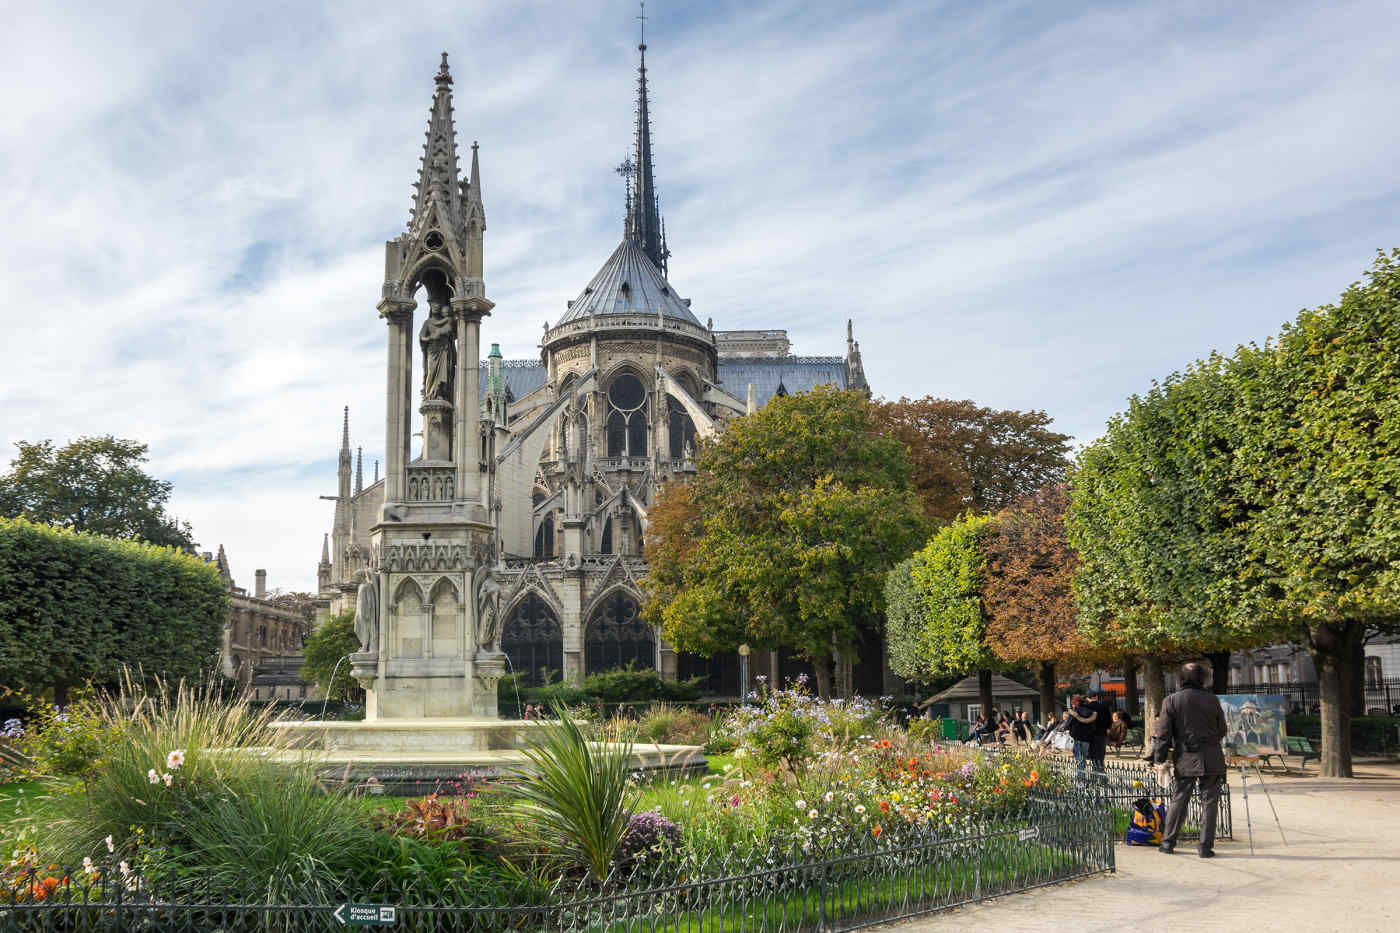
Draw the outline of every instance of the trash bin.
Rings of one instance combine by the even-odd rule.
[[[941,737],[946,740],[956,741],[963,737],[959,735],[961,722],[955,718],[946,717],[940,720],[941,732]]]

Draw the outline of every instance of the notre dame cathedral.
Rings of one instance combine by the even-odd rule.
[[[732,694],[738,686],[732,659],[680,656],[639,616],[648,512],[661,486],[695,472],[695,443],[775,397],[829,383],[869,392],[849,323],[844,356],[792,356],[785,330],[718,330],[700,317],[669,279],[669,252],[655,189],[644,42],[639,49],[634,148],[622,170],[627,178],[622,240],[542,336],[538,356],[506,360],[495,343],[482,359],[482,334],[492,314],[482,262],[486,219],[478,146],[473,142],[468,177],[460,178],[451,100],[453,79],[442,55],[408,230],[386,244],[386,273],[378,309],[387,331],[387,416],[384,475],[365,485],[362,463],[352,461],[348,414],[343,429],[332,529],[323,542],[318,578],[320,595],[337,609],[355,605],[357,590],[369,580],[378,617],[374,640],[381,686],[398,671],[436,678],[434,689],[449,688],[454,678],[477,678],[477,692],[490,687],[500,659],[530,680],[569,678],[630,664],[659,669],[665,677],[705,677],[712,691]],[[380,715],[457,715],[456,709],[396,708],[388,695],[379,697]],[[415,331],[414,309],[427,306]]]

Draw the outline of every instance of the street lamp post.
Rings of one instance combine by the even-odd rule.
[[[746,705],[748,693],[748,667],[751,650],[748,644],[744,643],[739,646],[738,650],[740,670],[740,683],[741,705]]]

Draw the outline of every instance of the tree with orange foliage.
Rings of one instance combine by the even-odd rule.
[[[1070,436],[1050,430],[1051,419],[1044,411],[1003,411],[982,407],[969,400],[924,399],[883,400],[870,402],[871,417],[876,424],[906,447],[914,470],[914,486],[929,516],[941,523],[951,522],[967,511],[982,514],[1004,508],[1041,488],[1064,479],[1068,463]]]
[[[1054,709],[1057,669],[1080,671],[1121,661],[1123,652],[1112,644],[1092,645],[1078,632],[1078,616],[1071,583],[1079,566],[1079,556],[1069,544],[1064,519],[1070,500],[1065,486],[1059,483],[1045,487],[998,514],[997,534],[986,537],[983,546],[986,559],[982,595],[987,616],[985,643],[1004,663],[1015,665],[1038,662],[1042,710]]]

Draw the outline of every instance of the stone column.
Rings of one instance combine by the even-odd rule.
[[[456,430],[454,458],[456,462],[458,499],[482,502],[480,442],[480,323],[495,305],[483,297],[475,295],[452,301],[457,323],[458,363],[456,393]]]
[[[410,422],[407,417],[407,410],[410,403],[408,385],[411,373],[411,356],[406,357],[405,351],[412,319],[413,302],[389,299],[385,299],[379,303],[379,311],[387,324],[386,442],[385,505],[402,501],[404,492],[404,472]]]

